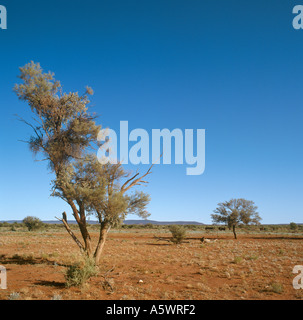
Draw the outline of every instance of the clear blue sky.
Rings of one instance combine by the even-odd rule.
[[[150,183],[144,190],[151,194],[152,200],[148,208],[154,220],[193,220],[211,224],[210,216],[218,202],[240,197],[255,201],[264,223],[303,223],[302,189],[303,173],[302,167],[303,147],[302,142],[303,30],[294,30],[292,26],[292,7],[303,1],[268,0],[264,1],[220,0],[165,1],[99,0],[74,1],[60,0],[1,0],[0,4],[5,5],[8,12],[8,30],[0,30],[0,58],[1,155],[0,220],[22,219],[27,215],[34,215],[45,220],[50,220],[66,209],[71,218],[69,207],[61,200],[49,197],[51,176],[43,162],[35,162],[26,145],[17,140],[28,138],[31,129],[16,120],[14,113],[30,119],[30,111],[26,104],[19,101],[12,90],[21,66],[32,60],[40,62],[45,71],[52,70],[64,86],[65,91],[82,91],[87,84],[95,90],[92,103],[102,126],[118,129],[120,120],[128,120],[130,129],[143,128],[150,132],[151,129],[197,128],[206,129],[206,170],[201,176],[185,176],[185,165],[156,165],[149,179]],[[147,167],[141,165],[140,170],[144,171]]]

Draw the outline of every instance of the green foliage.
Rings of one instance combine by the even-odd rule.
[[[53,195],[68,201],[68,199],[76,199],[77,203],[84,208],[89,215],[95,215],[100,223],[102,222],[112,226],[119,226],[123,221],[128,213],[135,214],[146,219],[150,214],[146,211],[146,207],[150,200],[150,196],[142,192],[136,192],[129,194],[121,188],[121,181],[129,176],[129,173],[124,170],[121,164],[101,164],[95,156],[91,155],[87,155],[84,159],[75,161],[71,164],[67,166],[65,171],[58,175],[57,179],[53,181]]]
[[[173,225],[169,226],[169,231],[171,232],[172,236],[172,242],[176,244],[178,244],[182,242],[185,238],[186,234],[186,230],[183,226],[179,225]]]
[[[292,222],[291,222],[289,226],[291,230],[296,230],[298,226],[297,225],[296,223]]]
[[[95,263],[91,258],[85,257],[84,262],[82,263],[76,263],[72,265],[68,266],[65,276],[66,284],[67,287],[78,286],[76,287],[83,286],[91,277],[96,276],[98,272]]]
[[[5,228],[10,226],[11,225],[7,222],[3,222],[2,224],[1,222],[1,227],[4,227]]]
[[[218,204],[218,207],[214,211],[215,214],[212,214],[211,216],[214,223],[225,223],[230,228],[233,226],[238,226],[241,222],[246,225],[251,224],[258,224],[261,219],[257,211],[257,207],[255,206],[253,201],[251,201],[240,198],[241,199],[232,199],[228,201]]]
[[[24,226],[25,225],[28,229],[30,231],[37,230],[43,227],[43,223],[39,218],[31,216],[27,216],[27,217],[23,219]]]

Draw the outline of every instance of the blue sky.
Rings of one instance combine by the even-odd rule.
[[[149,179],[150,183],[144,190],[150,193],[152,200],[148,208],[153,220],[193,220],[211,224],[210,216],[218,202],[241,197],[255,201],[264,223],[302,223],[302,166],[303,146],[302,119],[303,30],[294,30],[292,26],[292,8],[301,1],[269,0],[263,1],[217,0],[194,1],[164,0],[143,1],[101,0],[73,1],[1,0],[0,4],[5,5],[8,12],[8,30],[0,30],[0,106],[1,110],[0,127],[1,151],[0,220],[21,219],[28,215],[34,215],[44,220],[51,220],[65,210],[71,216],[69,207],[61,200],[50,197],[50,183],[52,176],[43,162],[35,162],[26,145],[18,141],[29,137],[31,130],[15,119],[14,113],[30,120],[30,110],[26,104],[19,101],[11,89],[17,81],[18,68],[32,60],[40,63],[45,71],[51,70],[62,83],[65,91],[82,91],[87,84],[96,91],[92,99],[93,110],[100,115],[99,124],[118,130],[120,121],[128,120],[130,129],[143,128],[150,133],[152,129],[206,129],[206,171],[201,176],[185,176],[186,165],[156,165]],[[143,172],[148,166],[142,165],[138,168]]]

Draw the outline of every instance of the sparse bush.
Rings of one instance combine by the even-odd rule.
[[[27,216],[27,217],[23,219],[24,226],[25,225],[28,229],[30,231],[31,231],[39,229],[43,226],[43,223],[39,218],[31,216]]]
[[[10,226],[10,224],[9,223],[5,221],[6,222],[1,223],[1,227],[5,227],[5,228]]]
[[[235,257],[233,262],[236,264],[238,264],[242,262],[243,258],[239,256]]]
[[[282,293],[284,289],[283,290],[283,285],[277,282],[273,282],[275,283],[272,283],[270,287],[270,291],[274,292],[275,293],[280,294]]]
[[[97,273],[97,269],[94,260],[90,258],[87,257],[84,259],[84,263],[76,263],[74,264],[69,266],[67,270],[65,275],[66,285],[67,287],[76,286],[83,286],[87,280],[89,280],[93,275],[94,277]]]
[[[18,292],[14,292],[9,295],[9,300],[20,300],[20,294]]]
[[[178,244],[182,242],[185,238],[186,234],[186,230],[183,226],[177,225],[171,225],[170,227],[169,225],[169,230],[172,234],[172,242],[176,244]]]

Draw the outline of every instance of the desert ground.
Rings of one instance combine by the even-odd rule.
[[[146,300],[150,299],[161,300],[216,300],[220,299],[247,300],[268,300],[272,299],[293,300],[303,300],[303,289],[294,290],[292,282],[295,276],[292,272],[294,265],[303,265],[303,232],[259,232],[239,231],[237,241],[230,231],[189,230],[185,242],[178,245],[165,241],[171,236],[167,229],[114,229],[109,234],[97,275],[91,278],[84,286],[67,288],[65,284],[65,273],[68,265],[82,260],[78,247],[62,227],[40,231],[15,230],[7,228],[0,231],[0,264],[7,268],[7,289],[0,290],[0,300],[20,299],[25,300],[110,300]],[[217,239],[217,241],[202,244],[200,240],[203,235],[208,239]],[[97,241],[98,233],[96,228],[91,229],[92,240]]]

